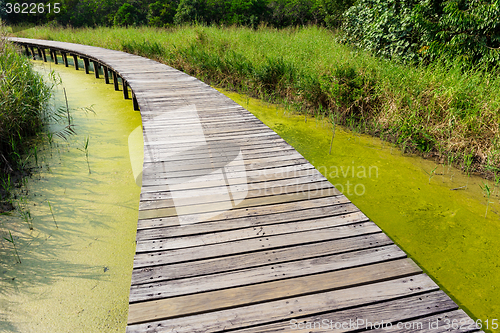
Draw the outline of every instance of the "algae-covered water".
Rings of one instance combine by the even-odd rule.
[[[500,322],[500,189],[495,187],[493,182],[488,182],[478,177],[468,177],[459,170],[449,166],[417,157],[404,155],[396,148],[376,138],[347,131],[337,126],[331,152],[329,155],[333,127],[325,120],[309,118],[288,113],[281,108],[233,93],[219,90],[246,108],[293,146],[373,221],[378,225],[465,310],[476,319],[480,319],[487,331],[498,331],[492,322]],[[487,198],[484,189],[484,183],[488,184],[492,192],[485,219]]]
[[[66,90],[73,124],[77,135],[67,136],[67,141],[55,136],[51,145],[46,142],[37,146],[36,161],[33,154],[29,164],[38,165],[39,169],[17,196],[16,202],[27,219],[15,212],[10,216],[1,215],[0,268],[0,332],[124,332],[127,319],[128,299],[135,246],[135,237],[140,189],[135,182],[130,162],[128,142],[130,133],[141,124],[140,113],[133,110],[131,100],[123,100],[122,92],[115,92],[112,85],[105,85],[103,80],[63,66],[35,61],[37,70],[46,74],[53,68],[60,77],[63,83],[55,89],[54,104],[65,107],[63,86]],[[14,245],[2,238],[10,238],[9,230],[12,234],[21,263],[17,263]],[[64,120],[51,126],[52,133],[65,127]],[[85,144],[88,137],[88,163],[86,159]],[[81,109],[91,107],[93,111]]]

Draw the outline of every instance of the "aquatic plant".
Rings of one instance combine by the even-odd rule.
[[[16,209],[22,218],[27,224],[30,230],[34,230],[33,222],[33,218],[30,211],[29,204],[25,195],[20,194],[18,197],[18,203],[16,207]],[[26,196],[28,194],[27,190],[26,192]]]
[[[463,157],[464,163],[464,168],[467,175],[467,182],[465,186],[465,190],[466,189],[468,188],[468,184],[470,177],[470,173],[473,160],[473,154],[472,152],[468,154],[464,153],[464,159]]]
[[[332,124],[332,137],[329,152],[330,156],[331,154],[332,147],[333,145],[333,141],[335,136],[336,126],[336,115],[335,115],[332,113],[330,113],[329,116],[330,123]]]
[[[58,228],[58,224],[57,223],[53,212],[52,207],[49,200],[47,198],[47,201],[51,214],[53,218],[53,220],[56,226],[56,228]]]
[[[425,171],[429,176],[428,180],[428,184],[430,184],[431,179],[434,177],[436,169],[437,169],[438,165],[437,165],[429,172]]]
[[[90,136],[87,136],[84,141],[83,148],[76,148],[79,150],[85,153],[86,160],[88,168],[89,174],[91,174],[91,170],[89,162],[89,140]]]
[[[489,204],[489,200],[491,195],[491,190],[488,184],[487,184],[483,182],[483,186],[479,185],[481,189],[482,189],[484,194],[485,194],[487,198],[487,202],[485,216],[486,219]]]
[[[22,263],[19,255],[17,249],[14,239],[12,235],[11,231],[9,231],[9,238],[5,237],[4,238],[4,239],[12,244],[14,248],[17,258],[18,262],[21,263]]]

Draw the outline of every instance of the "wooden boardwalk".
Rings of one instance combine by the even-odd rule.
[[[25,47],[29,55],[47,58],[45,50],[57,61],[57,53],[67,66],[78,57],[83,59],[87,74],[93,67],[95,76],[104,75],[107,83],[112,83],[128,97],[131,89],[135,109],[140,109],[143,123],[144,161],[137,233],[137,244],[131,283],[127,332],[343,332],[370,329],[376,332],[476,332],[471,319],[395,244],[306,160],[275,133],[243,108],[202,82],[170,67],[145,58],[117,51],[75,44],[31,39],[10,38]]]

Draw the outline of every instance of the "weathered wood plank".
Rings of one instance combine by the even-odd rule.
[[[436,316],[441,318],[449,314],[454,314],[457,306],[443,291],[434,291],[426,294],[398,299],[386,302],[318,315],[293,319],[283,322],[233,331],[239,333],[260,333],[281,332],[316,333],[343,332],[367,330],[371,332],[430,332],[441,331],[429,328],[429,319],[425,317],[431,315],[445,311],[449,312]],[[424,317],[406,324],[406,320],[420,317]],[[398,329],[398,324],[404,328]],[[403,326],[407,325],[408,329]],[[376,329],[382,327],[384,329]]]
[[[132,285],[144,284],[158,281],[184,278],[237,270],[260,266],[264,264],[273,264],[336,254],[383,246],[392,244],[392,241],[383,233],[374,233],[370,234],[338,239],[324,241],[319,243],[303,244],[281,248],[274,249],[269,251],[260,251],[201,260],[194,262],[176,263],[164,265],[139,268],[134,269],[132,273]]]
[[[398,328],[397,324],[387,328],[381,329],[376,329],[369,332],[378,333],[386,332],[393,333],[420,333],[424,332],[429,333],[436,333],[455,332],[459,333],[464,332],[480,332],[472,319],[462,310],[454,310],[456,311],[447,312],[418,319],[405,321]],[[418,307],[419,310],[422,307]]]
[[[350,206],[354,212],[350,212],[342,215],[309,220],[257,226],[252,227],[219,232],[176,237],[166,237],[160,234],[156,234],[154,239],[136,239],[136,252],[142,252],[172,249],[178,249],[188,247],[202,246],[244,239],[256,238],[264,236],[269,236],[329,228],[342,225],[354,223],[358,221],[369,219],[356,207]]]
[[[214,258],[221,256],[233,255],[243,253],[248,253],[254,251],[262,251],[303,244],[312,244],[312,243],[357,236],[380,232],[380,229],[374,224],[365,223],[363,228],[352,225],[335,227],[321,230],[317,230],[273,236],[247,239],[234,241],[230,243],[217,244],[213,244],[200,247],[188,248],[154,252],[136,253],[134,260],[134,267],[139,268],[163,264],[163,265],[172,263]]]
[[[127,327],[127,332],[131,333],[136,332],[174,332],[207,333],[230,329],[244,328],[249,326],[260,325],[271,322],[287,320],[295,317],[299,314],[305,316],[324,311],[333,311],[395,299],[405,296],[411,296],[416,294],[438,290],[438,286],[424,274],[414,276],[351,288],[270,302],[214,312],[167,320],[162,320],[144,324],[131,325]]]
[[[325,273],[265,283],[198,294],[153,301],[131,304],[129,310],[128,324],[133,324],[202,313],[240,306],[254,304],[266,301],[275,300],[344,288],[351,287],[367,283],[374,283],[421,273],[421,269],[408,258],[399,260]]]
[[[240,208],[235,208],[231,210],[222,212],[216,216],[207,216],[203,213],[199,214],[193,214],[193,221],[205,221],[197,224],[198,225],[205,223],[219,223],[224,220],[241,219],[252,219],[257,220],[274,218],[273,214],[277,214],[289,212],[291,213],[313,208],[324,207],[344,203],[348,199],[341,195],[336,196],[330,196],[298,200],[259,207]],[[178,219],[175,215],[174,217],[146,219],[138,221],[138,230],[172,226],[176,226],[179,224]],[[188,223],[182,227],[188,227]],[[187,215],[183,217],[187,220]],[[252,223],[256,223],[254,220]]]
[[[137,240],[152,239],[165,237],[175,237],[189,235],[209,233],[230,230],[239,229],[247,227],[257,227],[274,224],[304,220],[326,218],[332,216],[344,214],[359,210],[344,197],[340,197],[339,201],[328,206],[317,208],[313,208],[302,210],[298,215],[297,210],[281,212],[273,212],[267,215],[263,214],[257,215],[250,215],[238,218],[217,220],[179,226],[169,226],[145,229],[139,229],[137,233]]]
[[[341,194],[338,190],[332,187],[331,188],[308,192],[303,192],[288,194],[284,194],[261,198],[252,198],[244,201],[237,205],[238,208],[245,208],[254,206],[265,205],[309,199]],[[205,204],[199,204],[184,206],[188,207],[191,214],[221,211],[222,212],[226,210],[226,203],[207,203]],[[177,212],[175,208],[160,208],[162,209],[144,210],[140,210],[138,215],[139,219],[144,219],[162,217],[177,216]]]

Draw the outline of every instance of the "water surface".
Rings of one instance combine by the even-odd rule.
[[[56,89],[54,100],[56,106],[65,105],[62,87],[66,89],[76,135],[68,137],[68,142],[54,136],[53,144],[37,144],[37,163],[40,169],[22,190],[27,195],[19,196],[17,202],[34,217],[30,224],[18,216],[0,216],[2,237],[12,231],[22,264],[17,263],[13,245],[2,240],[0,250],[0,332],[124,332],[127,320],[128,299],[135,246],[135,238],[140,188],[136,185],[130,162],[128,142],[130,133],[141,124],[140,112],[134,111],[130,100],[125,101],[121,92],[115,92],[112,85],[105,85],[103,80],[63,66],[36,61],[36,69],[45,74],[53,68],[61,78],[63,84]],[[84,145],[88,137],[89,160],[87,165]],[[51,126],[51,132],[62,129],[65,123]],[[74,109],[91,106],[94,112]],[[33,157],[30,164],[36,164]],[[53,217],[48,202],[52,208]]]

